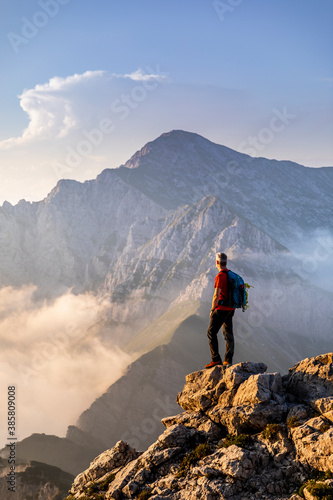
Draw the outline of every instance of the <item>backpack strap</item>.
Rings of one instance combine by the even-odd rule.
[[[229,300],[227,299],[228,300],[223,300],[219,298],[218,305],[223,306],[228,306]],[[224,273],[224,274],[228,275],[229,270],[228,269],[225,269],[221,270],[218,274]]]

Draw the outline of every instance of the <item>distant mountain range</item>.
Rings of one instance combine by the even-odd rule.
[[[293,163],[251,157],[213,143],[196,134],[180,131],[172,131],[147,144],[124,165],[116,169],[103,171],[96,179],[82,183],[70,180],[61,180],[44,201],[33,203],[22,201],[15,206],[5,203],[0,209],[0,286],[36,284],[41,297],[58,295],[71,288],[75,294],[88,290],[98,293],[106,293],[112,304],[103,337],[122,346],[175,305],[189,301],[211,302],[212,282],[215,271],[215,252],[223,250],[229,255],[229,265],[255,287],[251,292],[252,312],[242,318],[254,328],[265,327],[307,337],[311,330],[311,338],[327,338],[326,312],[332,300],[332,295],[312,285],[299,275],[300,262],[289,249],[302,248],[314,230],[331,231],[333,217],[333,168],[308,168]],[[254,318],[255,309],[260,310],[261,320]],[[138,353],[144,346],[137,345]],[[285,324],[281,320],[281,307]],[[305,317],[301,310],[309,311]]]
[[[302,237],[319,228],[331,229],[333,205],[333,168],[307,168],[291,162],[253,158],[213,143],[196,134],[180,131],[172,131],[147,144],[119,169],[105,170],[94,180],[82,183],[62,179],[43,201],[32,203],[23,200],[14,206],[6,201],[0,209],[0,285],[34,283],[43,288],[73,287],[78,291],[86,288],[95,289],[103,283],[107,274],[112,275],[113,283],[120,290],[123,279],[123,268],[133,260],[137,262],[141,257],[161,259],[165,261],[159,273],[163,278],[182,257],[184,240],[169,242],[169,248],[160,249],[161,256],[148,252],[146,246],[159,245],[164,235],[167,241],[196,217],[196,227],[190,226],[193,245],[202,228],[207,231],[204,249],[199,242],[189,259],[200,259],[214,248],[218,235],[236,225],[246,225],[246,236],[240,226],[232,244],[238,247],[237,257],[246,249],[253,252],[260,249],[266,253],[283,245],[288,248]],[[157,284],[158,278],[148,267],[143,281],[147,285],[147,276]],[[208,232],[205,213],[212,216]],[[231,250],[224,238],[218,243]],[[134,285],[140,286],[141,275],[137,275]]]
[[[147,144],[122,167],[103,171],[96,179],[82,183],[62,179],[44,201],[33,203],[22,201],[14,206],[6,202],[0,209],[0,286],[35,284],[41,297],[53,297],[71,288],[74,294],[88,291],[109,296],[110,303],[109,315],[94,328],[94,334],[102,338],[106,345],[117,345],[133,356],[133,363],[126,374],[103,395],[96,394],[96,400],[69,430],[65,441],[57,444],[51,436],[48,446],[58,449],[58,455],[47,462],[73,474],[77,473],[77,467],[61,458],[63,446],[85,446],[88,462],[96,451],[111,447],[120,437],[142,448],[153,442],[162,429],[158,422],[159,404],[170,405],[170,412],[175,412],[175,396],[182,386],[185,374],[200,368],[210,359],[206,331],[215,273],[215,252],[223,251],[229,255],[229,266],[255,287],[250,290],[250,309],[235,314],[236,362],[243,360],[264,361],[270,369],[283,371],[302,358],[330,351],[331,335],[328,316],[332,309],[333,293],[315,286],[298,273],[300,264],[292,250],[300,249],[314,231],[331,231],[333,219],[333,168],[308,168],[291,162],[254,158],[213,143],[196,134],[180,131],[172,131]],[[47,461],[37,445],[38,435],[32,435],[29,442],[17,444],[25,460]]]

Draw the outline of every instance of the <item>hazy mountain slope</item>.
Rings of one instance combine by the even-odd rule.
[[[137,252],[164,230],[184,205],[195,206],[207,196],[213,196],[221,204],[220,230],[228,225],[227,217],[245,219],[280,243],[289,247],[294,245],[300,235],[322,227],[331,228],[333,200],[333,168],[312,169],[288,162],[279,162],[262,158],[251,158],[223,146],[214,144],[196,134],[180,131],[172,131],[147,144],[123,166],[117,169],[104,171],[94,180],[82,183],[66,180],[61,180],[45,200],[37,203],[20,202],[15,207],[6,202],[0,209],[0,286],[35,283],[42,289],[59,293],[65,288],[72,287],[76,290],[95,289],[103,284],[107,272],[118,274],[118,283],[123,277],[117,268],[125,261],[135,257]],[[210,229],[217,232],[216,225]],[[127,268],[125,279],[130,272]]]
[[[121,181],[113,170],[105,174],[101,174],[96,180],[83,183],[68,180],[60,181],[45,200],[33,204],[23,201],[14,207],[6,202],[0,210],[1,237],[0,256],[0,269],[1,285],[18,285],[31,282],[46,290],[73,287],[79,291],[86,288],[95,289],[104,282],[104,271],[120,257],[125,248],[134,244],[132,235],[139,223],[141,238],[150,239],[155,233],[159,218],[167,212],[135,189]]]
[[[135,343],[137,352],[144,352],[144,346],[139,347],[140,341],[145,342],[141,331],[147,329],[155,339],[158,335],[159,321],[165,322],[163,315],[170,305],[190,303],[194,300],[210,303],[212,299],[214,278],[216,273],[215,260],[215,252],[222,248],[227,250],[230,260],[229,266],[254,287],[250,292],[250,310],[242,317],[247,331],[254,335],[259,328],[268,328],[288,338],[294,334],[308,338],[310,331],[315,338],[323,340],[328,339],[327,312],[332,308],[333,298],[332,293],[321,291],[301,278],[296,271],[297,263],[290,252],[275,240],[252,224],[246,219],[237,215],[216,198],[208,196],[191,206],[187,205],[166,216],[162,231],[143,246],[139,247],[135,255],[124,253],[114,270],[110,270],[107,278],[110,296],[119,295],[118,290],[126,290],[126,299],[121,304],[122,312],[135,317],[137,322],[143,321],[142,328],[135,328],[135,332],[132,336]],[[123,336],[122,348],[132,339],[128,336]],[[148,321],[148,325],[144,326],[144,320]]]
[[[74,443],[65,438],[61,438],[53,435],[39,434],[36,433],[17,443],[16,450],[16,455],[19,461],[25,462],[31,460],[40,462],[61,468],[62,470],[71,474],[77,474],[82,468],[87,466],[94,456],[100,452],[103,448],[97,439],[90,441],[86,438],[84,443]],[[8,450],[6,448],[1,451],[1,457],[7,457]]]
[[[193,205],[187,205],[171,213],[164,218],[164,223],[161,231],[143,245],[137,247],[136,251],[124,251],[116,266],[111,267],[107,275],[107,288],[114,299],[123,298],[122,290],[126,290],[127,302],[133,290],[136,302],[140,297],[138,293],[139,288],[146,297],[154,295],[154,299],[172,301],[195,279],[215,266],[215,252],[220,248],[229,249],[230,258],[234,260],[248,251],[255,253],[274,254],[288,252],[285,248],[266,234],[259,230],[245,219],[239,217],[219,200],[214,197],[208,196]],[[130,308],[136,310],[134,305],[130,302]],[[128,307],[125,300],[124,308]]]
[[[0,468],[0,498],[3,500],[31,500],[35,499],[52,500],[60,500],[65,497],[70,486],[73,481],[74,476],[56,467],[51,466],[47,464],[36,461],[32,461],[17,465],[15,477],[15,491],[9,491],[8,486],[7,477],[4,473],[8,474],[8,467]]]
[[[167,345],[162,345],[143,355],[129,367],[128,372],[115,383],[82,414],[77,423],[77,427],[109,446],[118,440],[123,439],[135,444],[141,449],[152,442],[157,434],[162,428],[160,421],[163,411],[173,412],[178,409],[174,398],[183,382],[189,366],[193,370],[198,369],[198,357],[201,353],[205,353],[201,360],[207,359],[208,351],[206,336],[203,332],[207,325],[196,315],[192,315],[180,324],[173,334],[172,339]],[[70,440],[75,440],[75,429],[71,426],[67,435]]]
[[[189,299],[168,309],[168,311],[160,316],[160,317],[138,332],[128,343],[123,345],[123,350],[131,354],[138,356],[150,351],[161,345],[167,344],[172,340],[175,333],[185,320],[192,315],[199,313],[201,306],[199,301]]]
[[[140,450],[148,446],[155,440],[162,428],[159,418],[164,408],[170,414],[178,412],[174,396],[182,385],[188,368],[195,371],[203,368],[210,359],[209,347],[206,334],[209,315],[209,306],[198,306],[199,302],[194,302],[192,306],[195,313],[182,320],[183,316],[189,313],[189,301],[182,306],[178,304],[153,325],[142,332],[128,344],[127,350],[152,349],[132,363],[127,372],[116,382],[81,415],[76,425],[69,427],[67,438],[81,444],[87,436],[103,442],[106,447],[114,445],[121,438]],[[278,330],[273,320],[273,328],[258,323],[254,329],[249,328],[245,312],[237,311],[235,315],[235,336],[236,348],[234,362],[237,363],[245,360],[264,361],[270,370],[284,372],[290,365],[290,361],[294,362],[302,358],[315,355],[331,346],[330,332],[322,339],[311,338],[311,331],[306,331],[303,335],[309,339],[304,343],[304,338],[294,335],[292,331]],[[224,341],[221,333],[219,337],[221,355],[224,353]],[[180,321],[177,327],[172,327],[178,317]],[[154,333],[154,326],[158,331]]]

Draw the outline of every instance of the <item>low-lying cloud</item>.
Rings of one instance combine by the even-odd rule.
[[[108,300],[89,294],[75,295],[68,293],[51,302],[35,302],[34,297],[35,287],[27,286],[18,289],[8,287],[0,290],[0,328],[1,350],[0,363],[1,391],[0,420],[5,423],[7,416],[7,386],[16,386],[17,422],[17,438],[22,439],[34,432],[41,432],[63,436],[69,424],[73,424],[81,413],[121,375],[130,362],[130,357],[116,347],[111,350],[103,344],[97,333],[96,323],[102,320],[109,306]]]
[[[332,292],[333,268],[333,233],[329,228],[322,227],[311,233],[296,236],[295,240],[289,246],[297,262],[294,270],[303,278],[311,282],[316,286]]]

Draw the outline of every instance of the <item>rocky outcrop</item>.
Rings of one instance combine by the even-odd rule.
[[[333,374],[332,353],[314,358],[307,358],[290,369],[288,374],[283,377],[278,373],[266,373],[266,366],[262,363],[243,362],[229,367],[217,366],[210,370],[202,370],[188,375],[183,391],[178,394],[177,402],[185,411],[177,415],[165,418],[161,421],[167,428],[152,445],[142,454],[121,440],[116,446],[98,456],[86,471],[76,477],[67,499],[100,499],[113,500],[150,498],[154,500],[207,499],[254,500],[258,499],[281,500],[312,499],[321,498],[323,490],[329,499],[333,491],[332,479],[333,463]]]

